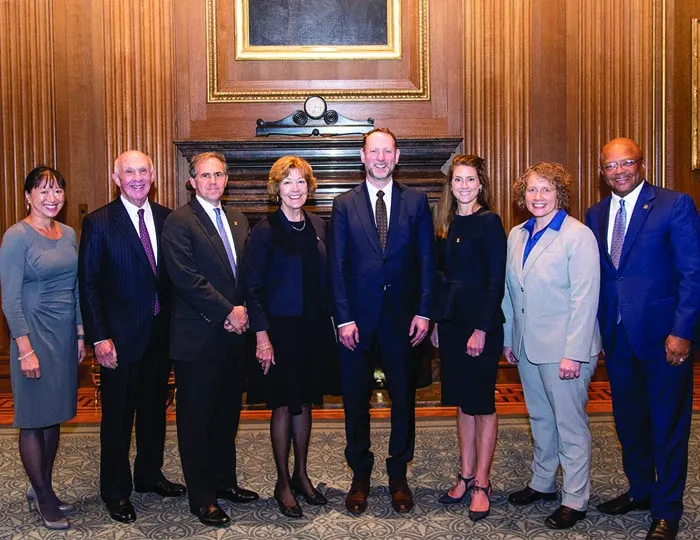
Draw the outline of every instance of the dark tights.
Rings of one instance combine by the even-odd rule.
[[[307,473],[307,461],[312,419],[310,405],[303,405],[300,414],[293,415],[288,412],[287,406],[283,406],[273,410],[270,426],[270,432],[274,458],[278,476],[276,491],[284,504],[288,506],[294,505],[295,501],[290,484],[289,460],[290,450],[293,442],[294,452],[294,476],[305,493],[312,493],[313,487]]]
[[[58,507],[59,501],[52,488],[52,473],[60,436],[60,424],[43,428],[19,429],[19,451],[23,465],[36,494],[36,498],[43,514],[49,521],[55,521],[63,517]]]

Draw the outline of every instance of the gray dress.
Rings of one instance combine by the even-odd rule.
[[[76,415],[78,367],[77,325],[82,324],[78,299],[77,274],[78,253],[75,231],[69,227],[59,223],[63,236],[57,240],[47,239],[22,220],[7,230],[0,247],[0,279],[2,287],[2,307],[12,335],[10,360],[11,366],[11,379],[14,402],[14,426],[18,428],[37,428],[51,426],[71,419]],[[39,361],[40,379],[30,379],[22,375],[15,338],[27,334]]]

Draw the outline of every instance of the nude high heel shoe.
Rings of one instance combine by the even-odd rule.
[[[36,496],[33,486],[30,484],[26,492],[25,496],[31,510],[32,509]],[[71,503],[67,503],[63,501],[59,501],[59,510],[64,513],[73,513],[75,510],[75,505]]]
[[[43,514],[40,507],[39,502],[36,497],[33,501],[34,508],[39,515],[43,522],[46,528],[52,530],[62,530],[70,528],[70,523],[65,516],[57,520],[53,521],[48,520]]]

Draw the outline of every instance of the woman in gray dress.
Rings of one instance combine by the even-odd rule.
[[[20,456],[31,485],[27,492],[27,499],[31,501],[48,529],[64,529],[70,526],[64,514],[71,507],[59,500],[52,487],[52,473],[59,440],[60,423],[71,419],[76,415],[78,366],[85,356],[82,324],[78,302],[77,271],[78,252],[75,231],[55,220],[65,202],[65,180],[57,170],[41,166],[31,171],[25,180],[24,189],[30,215],[8,229],[0,247],[0,280],[2,287],[2,306],[12,337],[10,360],[15,416],[13,425],[19,429],[19,446]]]

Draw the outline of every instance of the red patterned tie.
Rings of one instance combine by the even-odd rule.
[[[146,226],[144,217],[145,211],[143,208],[138,210],[139,224],[139,236],[149,262],[154,273],[157,274],[157,268],[153,248],[148,230]],[[157,294],[156,293],[153,309],[154,316],[158,314],[160,310],[160,306]]]

